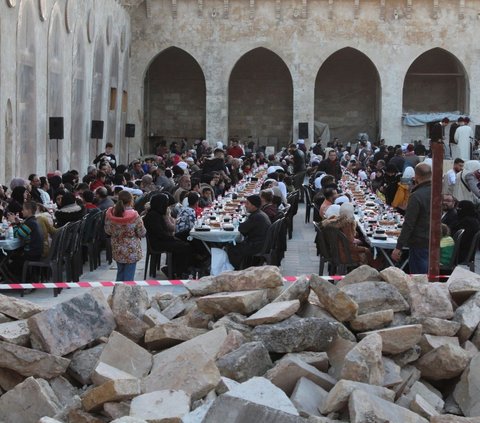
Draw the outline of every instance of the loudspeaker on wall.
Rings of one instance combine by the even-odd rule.
[[[298,138],[301,139],[308,139],[309,135],[308,132],[308,122],[299,122],[298,127]]]
[[[480,140],[480,125],[476,125],[475,128],[475,139]]]
[[[127,138],[131,138],[135,137],[135,124],[128,124],[127,122],[125,129],[125,137]]]
[[[64,118],[62,117],[49,117],[49,139],[64,139]]]
[[[91,133],[91,138],[94,139],[103,139],[103,137],[104,121],[100,120],[92,120]]]

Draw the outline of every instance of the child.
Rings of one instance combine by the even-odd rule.
[[[450,228],[445,224],[441,224],[442,237],[440,243],[440,265],[445,267],[449,266],[454,250],[455,244],[453,239],[450,235]]]
[[[199,201],[199,207],[203,208],[212,206],[212,192],[211,188],[205,186],[202,190],[202,195]]]

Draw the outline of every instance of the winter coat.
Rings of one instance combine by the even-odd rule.
[[[105,224],[105,230],[106,234],[111,236],[112,250],[113,259],[119,263],[125,264],[138,262],[142,257],[141,238],[147,234],[142,220],[137,212],[132,209],[127,209],[122,217],[113,216],[113,208],[109,208],[106,213]]]

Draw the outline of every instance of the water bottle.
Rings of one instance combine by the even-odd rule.
[[[14,237],[14,233],[13,226],[11,225],[9,225],[7,235],[7,239],[13,239]]]

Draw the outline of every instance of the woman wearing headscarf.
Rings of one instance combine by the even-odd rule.
[[[453,228],[452,233],[453,234],[459,230],[465,229],[461,239],[459,253],[459,262],[463,262],[465,260],[470,248],[474,236],[480,229],[480,222],[477,215],[474,204],[470,201],[463,200],[458,203],[457,208],[457,213],[458,221],[457,225]]]
[[[15,186],[12,191],[10,200],[6,209],[6,214],[18,214],[22,219],[23,217],[22,213],[24,201],[28,198],[28,189],[24,186]]]
[[[411,189],[413,185],[414,169],[408,165],[405,169],[398,185],[396,193],[391,205],[399,210],[399,211],[404,213],[408,204]]]
[[[56,223],[57,228],[64,226],[69,222],[74,222],[78,221],[82,219],[86,212],[85,207],[77,203],[74,195],[70,191],[65,191],[61,196],[59,208],[55,213]]]
[[[118,200],[114,207],[109,208],[106,213],[105,220],[105,233],[111,236],[112,252],[112,257],[117,263],[117,281],[131,281],[135,279],[136,264],[142,257],[142,253],[141,238],[147,234],[142,220],[139,215],[133,208],[133,197],[130,192],[123,190],[118,194]]]
[[[171,252],[173,256],[173,271],[179,278],[186,274],[188,275],[188,271],[192,257],[192,249],[188,243],[179,239],[174,236],[176,220],[170,214],[170,207],[171,202],[169,196],[162,194],[157,194],[152,197],[150,201],[150,208],[144,218],[144,223],[149,243],[153,250]],[[161,270],[165,273],[165,269]]]

